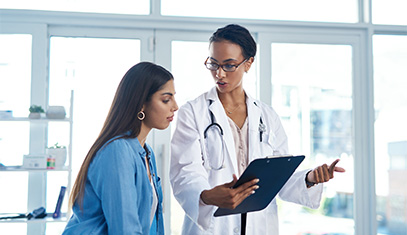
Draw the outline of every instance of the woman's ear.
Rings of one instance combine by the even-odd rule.
[[[245,72],[247,73],[249,71],[254,60],[254,57],[251,57],[246,61],[245,66]]]

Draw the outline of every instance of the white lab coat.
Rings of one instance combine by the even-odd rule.
[[[228,120],[215,88],[193,100],[188,102],[179,109],[178,114],[177,126],[171,142],[170,179],[174,195],[186,213],[183,226],[182,233],[187,235],[206,234],[227,235],[240,234],[240,215],[233,215],[218,217],[212,216],[218,207],[210,205],[204,205],[200,199],[200,192],[231,181],[233,173],[238,175],[237,162],[233,136],[229,126]],[[257,158],[273,155],[288,154],[287,138],[282,125],[278,116],[271,107],[247,95],[246,101],[249,125],[249,149],[249,162]],[[307,189],[305,182],[306,170],[294,174],[277,195],[284,200],[300,204],[314,209],[319,207],[322,190],[321,184]],[[215,120],[223,129],[226,146],[223,169],[215,170],[208,167],[209,158],[220,158],[210,153],[206,156],[201,153],[205,151],[204,131],[211,122],[209,110],[213,113]],[[274,235],[278,234],[278,219],[276,202],[274,198],[271,203],[262,211],[247,213],[247,221],[246,234]],[[261,141],[259,131],[260,115],[266,128]],[[213,145],[208,138],[209,146]],[[209,106],[209,100],[214,101]]]

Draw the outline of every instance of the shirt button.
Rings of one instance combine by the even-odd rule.
[[[239,233],[240,229],[237,227],[235,228],[234,229],[234,233]]]

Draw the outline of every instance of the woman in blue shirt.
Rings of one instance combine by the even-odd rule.
[[[162,211],[162,191],[159,176],[158,178],[154,153],[149,145],[145,143],[147,136],[151,129],[164,129],[168,127],[178,107],[174,97],[175,93],[173,78],[170,72],[158,65],[148,62],[142,62],[132,67],[124,76],[118,87],[112,104],[103,127],[98,137],[90,149],[81,167],[72,190],[70,197],[73,213],[65,229],[63,234],[164,234]]]

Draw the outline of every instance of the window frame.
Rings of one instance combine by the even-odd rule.
[[[373,93],[373,77],[369,76],[371,67],[368,63],[368,61],[363,59],[368,51],[368,46],[363,43],[369,41],[367,37],[368,33],[366,29],[362,28],[349,31],[341,28],[333,29],[328,29],[313,27],[295,27],[292,29],[287,30],[279,28],[266,33],[260,33],[258,41],[262,49],[260,55],[260,99],[265,102],[271,105],[272,83],[271,69],[272,60],[271,55],[272,43],[295,43],[341,45],[348,45],[352,47],[352,138],[354,161],[354,169],[359,169],[354,174],[354,202],[355,212],[354,216],[355,226],[355,234],[376,234],[376,203],[375,186],[374,148],[374,140],[373,135],[370,135],[373,130],[374,120]]]
[[[0,9],[0,33],[20,33],[33,34],[31,103],[46,105],[48,94],[47,86],[49,62],[49,37],[54,36],[127,38],[136,38],[141,40],[141,59],[155,62],[169,68],[171,67],[171,52],[167,47],[168,43],[162,33],[176,34],[181,31],[185,33],[179,37],[192,40],[200,34],[207,34],[216,29],[232,22],[244,25],[256,36],[259,47],[259,79],[258,94],[261,100],[267,103],[271,104],[271,68],[271,42],[280,42],[344,44],[353,46],[353,102],[354,152],[355,177],[355,235],[376,234],[376,208],[374,152],[373,62],[372,35],[402,35],[407,36],[407,26],[383,25],[373,25],[371,19],[371,0],[359,0],[359,23],[335,23],[262,20],[164,16],[160,15],[160,0],[151,0],[151,12],[148,16],[59,12],[24,10]],[[148,135],[157,156],[168,157],[169,149],[167,141],[169,135],[162,135],[161,131],[155,131]],[[42,173],[30,173],[29,190],[45,189]],[[41,197],[31,198],[28,204],[29,211],[43,202],[45,190]],[[45,231],[45,227],[38,224],[30,224],[28,228],[28,234],[37,234],[36,231]],[[47,135],[41,130],[31,130],[44,137],[33,141],[45,141]],[[30,146],[30,151],[44,151],[35,148],[43,145],[32,142]],[[167,205],[164,209],[166,220],[169,216]],[[166,222],[166,233],[170,233],[169,222]],[[170,185],[166,184],[162,187],[169,189]]]

